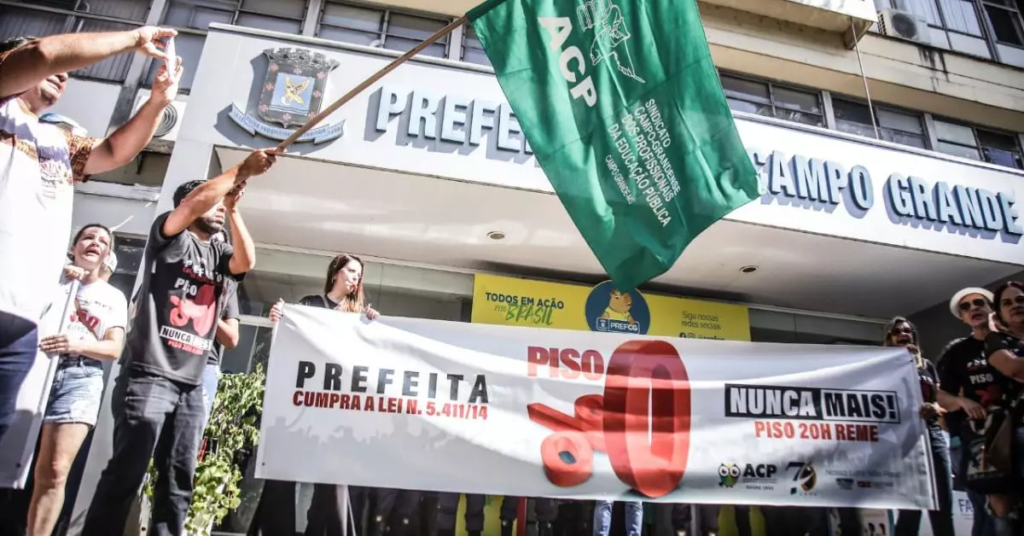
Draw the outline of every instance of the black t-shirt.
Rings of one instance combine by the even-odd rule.
[[[299,304],[305,306],[333,309],[338,306],[338,302],[335,302],[324,295],[308,295],[299,300]]]
[[[223,241],[203,242],[187,230],[173,237],[163,237],[162,227],[170,212],[157,217],[151,229],[145,255],[147,265],[142,268],[143,278],[138,294],[139,298],[122,364],[159,376],[191,385],[199,385],[206,365],[215,350],[216,319],[220,317],[223,304],[224,281],[229,275],[229,262],[233,252],[231,246]]]
[[[240,277],[234,276],[229,276],[224,279],[224,290],[221,298],[222,302],[222,311],[221,320],[239,319],[240,315],[237,292]],[[213,365],[219,365],[223,355],[224,349],[222,344],[214,338],[214,352],[208,359],[207,363]]]
[[[954,341],[947,346],[939,360],[938,368],[941,387],[944,391],[973,400],[984,406],[997,405],[1001,402],[1006,379],[1003,375],[989,365],[984,348],[984,342],[972,337],[968,337]]]

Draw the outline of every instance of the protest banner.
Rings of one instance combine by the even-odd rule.
[[[483,494],[584,499],[643,499],[661,502],[897,508],[929,508],[933,505],[930,460],[918,410],[922,399],[912,358],[904,349],[761,344],[469,324],[416,319],[384,318],[371,322],[357,315],[288,305],[276,331],[269,363],[256,476],[270,479]]]

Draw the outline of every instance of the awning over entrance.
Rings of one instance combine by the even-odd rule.
[[[546,274],[568,279],[596,280],[604,273],[553,194],[322,162],[298,157],[285,157],[268,175],[250,181],[242,213],[258,244],[321,251],[342,251],[406,262],[471,270]],[[698,238],[670,272],[652,282],[661,290],[803,309],[880,318],[919,311],[942,301],[962,286],[986,284],[1022,270],[1017,265],[918,250],[737,221],[721,221]],[[217,153],[224,169],[239,163],[247,153],[246,149],[218,148]],[[743,273],[743,267],[758,267],[753,273]]]

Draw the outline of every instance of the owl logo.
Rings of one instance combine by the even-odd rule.
[[[734,487],[737,483],[741,473],[740,467],[736,464],[726,464],[724,463],[720,465],[718,472],[720,479],[719,486],[729,488]]]

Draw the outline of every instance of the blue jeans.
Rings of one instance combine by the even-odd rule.
[[[596,501],[594,511],[594,536],[609,536],[611,528],[613,501]],[[641,536],[643,525],[643,503],[640,501],[625,501],[626,531],[627,536]]]
[[[930,522],[934,536],[955,536],[953,523],[952,474],[952,469],[948,445],[942,431],[937,427],[928,426],[928,436],[932,455],[934,470],[934,483],[936,488],[937,502],[937,509],[928,512]],[[916,536],[919,531],[922,514],[921,510],[900,510],[895,528],[893,532],[894,536]]]
[[[21,317],[0,311],[0,441],[14,420],[18,393],[34,362],[38,349],[38,333],[36,324]]]
[[[145,478],[150,460],[154,461],[159,476],[154,487],[151,534],[158,536],[182,535],[193,491],[193,481],[205,416],[201,386],[188,385],[124,366],[116,381],[111,403],[114,420],[113,454],[101,476],[81,534],[85,536],[107,536],[123,534],[130,510]]]
[[[102,363],[97,360],[85,357],[61,358],[52,383],[49,398],[43,421],[48,424],[61,424],[76,423],[95,427],[101,404],[104,385]]]

